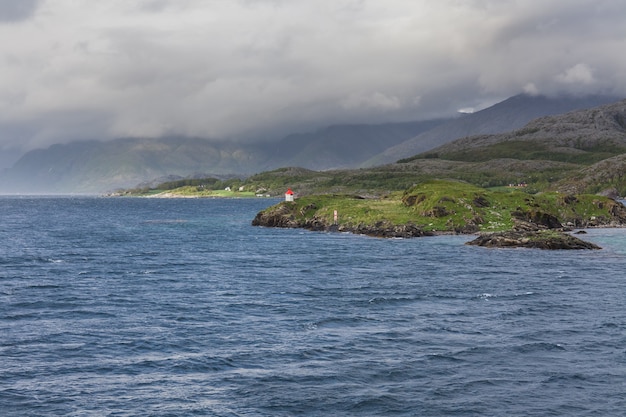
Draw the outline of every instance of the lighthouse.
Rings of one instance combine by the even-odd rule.
[[[289,202],[293,202],[294,200],[294,194],[291,189],[288,189],[286,193],[285,194],[285,201]]]

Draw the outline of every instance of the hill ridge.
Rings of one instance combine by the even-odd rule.
[[[0,192],[51,193],[99,193],[136,186],[141,183],[151,182],[156,178],[181,178],[207,176],[218,178],[239,177],[287,166],[300,166],[311,170],[355,169],[363,166],[364,161],[373,158],[382,149],[387,149],[390,144],[405,143],[407,137],[422,137],[427,134],[434,138],[443,128],[463,121],[480,120],[474,127],[488,124],[488,114],[496,114],[493,124],[501,128],[512,119],[519,120],[520,114],[516,109],[540,102],[552,109],[561,106],[572,106],[585,100],[539,98],[519,95],[481,112],[450,121],[442,119],[419,122],[391,123],[376,125],[334,125],[314,132],[290,135],[277,142],[242,143],[176,136],[161,138],[124,138],[107,142],[82,141],[64,145],[60,144],[27,153],[11,168],[0,175]],[[604,154],[597,153],[587,163],[598,162],[601,158],[617,155],[616,149],[607,149]],[[379,165],[369,169],[383,180],[389,168]],[[624,118],[615,117],[601,122],[607,125],[622,126]],[[581,149],[568,148],[567,152],[580,157]],[[513,156],[509,152],[497,158]],[[594,96],[586,102],[600,99]],[[562,162],[571,162],[564,157]],[[465,161],[473,161],[466,156]],[[537,108],[530,106],[535,113]]]
[[[560,114],[578,109],[587,109],[614,102],[620,98],[600,95],[581,97],[570,97],[550,98],[541,95],[535,96],[524,94],[519,94],[473,114],[469,114],[421,134],[402,143],[389,148],[382,153],[366,162],[365,166],[373,166],[381,164],[394,162],[429,150],[464,137],[502,133],[509,132],[521,128],[533,120],[545,116]]]

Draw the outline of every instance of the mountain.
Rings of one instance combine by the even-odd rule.
[[[555,188],[559,190],[570,194],[589,193],[600,193],[609,196],[613,198],[626,195],[626,153],[600,161],[590,166],[583,168],[573,175],[560,181]]]
[[[394,123],[376,125],[341,125],[333,126],[311,133],[290,135],[279,141],[247,144],[242,143],[213,141],[199,138],[176,137],[160,138],[127,138],[106,142],[86,141],[54,145],[46,149],[39,149],[27,153],[0,176],[0,192],[9,193],[99,193],[132,186],[162,178],[170,179],[203,176],[220,177],[245,176],[261,171],[286,166],[299,165],[312,169],[345,168],[356,166],[389,146],[402,142],[447,120],[420,122]]]
[[[519,95],[479,112],[454,119],[372,125],[340,125],[328,127],[314,132],[290,135],[278,141],[261,143],[248,143],[222,142],[199,138],[178,137],[156,138],[128,138],[105,142],[86,141],[55,145],[48,148],[31,151],[24,155],[9,169],[0,174],[0,193],[100,193],[122,188],[128,188],[160,178],[172,179],[204,176],[219,178],[248,175],[281,167],[297,166],[313,170],[357,168],[392,159],[414,155],[417,149],[429,150],[454,139],[476,133],[517,129],[535,115],[542,116],[573,108],[588,108],[599,102],[609,101],[608,97],[564,98],[557,99],[537,96]],[[607,152],[604,157],[612,156],[616,153]]]
[[[389,148],[421,133],[426,132],[452,119],[437,119],[418,122],[394,123],[375,125],[339,125],[327,127],[315,132],[289,135],[277,143],[272,152],[272,157],[268,164],[269,169],[287,166],[297,166],[309,169],[322,170],[357,167],[365,161]]]
[[[573,111],[560,115],[541,117],[530,122],[520,129],[508,133],[489,135],[479,135],[460,139],[406,159],[397,165],[416,165],[439,163],[445,166],[455,166],[462,163],[466,173],[478,169],[483,175],[476,177],[485,182],[502,180],[510,173],[515,173],[510,179],[517,177],[519,181],[534,182],[538,189],[551,189],[570,194],[585,193],[600,193],[614,197],[626,195],[626,99],[617,102],[589,109]]]
[[[561,115],[547,116],[533,120],[520,129],[507,133],[488,135],[480,135],[463,138],[430,150],[413,158],[437,158],[449,160],[478,162],[499,158],[510,157],[527,160],[547,160],[587,164],[594,163],[626,152],[626,99],[613,103],[589,109],[573,111]]]
[[[613,197],[626,195],[626,99],[606,105],[535,119],[519,129],[502,134],[480,135],[463,138],[397,162],[368,168],[319,172],[298,170],[277,170],[258,174],[248,178],[250,189],[263,188],[274,194],[281,194],[288,186],[302,195],[317,193],[347,194],[365,196],[385,195],[392,191],[402,191],[416,184],[435,179],[450,179],[459,180],[486,188],[521,184],[528,193],[553,190],[566,194],[599,193]]]
[[[366,162],[363,166],[374,166],[392,162],[409,157],[463,137],[484,134],[491,134],[502,133],[521,128],[530,121],[539,117],[559,114],[578,109],[587,109],[614,102],[619,98],[608,96],[561,97],[555,98],[543,96],[533,96],[525,94],[519,94],[478,112],[462,116],[432,129],[397,145],[393,146]]]
[[[130,187],[147,180],[170,175],[185,177],[198,173],[216,175],[251,174],[256,166],[249,163],[265,156],[256,147],[225,143],[218,143],[196,138],[173,137],[156,139],[123,139],[107,142],[86,141],[60,145],[54,145],[46,149],[35,150],[27,153],[10,169],[5,172],[0,179],[0,190],[5,192],[40,193],[97,193],[123,187]]]

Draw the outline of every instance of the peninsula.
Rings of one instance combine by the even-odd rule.
[[[280,203],[258,213],[252,222],[254,226],[302,228],[314,231],[329,231],[348,232],[377,237],[402,238],[429,236],[440,234],[477,234],[486,235],[470,243],[485,246],[496,246],[505,247],[518,246],[551,249],[594,249],[598,247],[565,233],[575,228],[600,227],[626,227],[626,207],[612,198],[587,194],[573,195],[554,192],[541,193],[532,195],[512,187],[507,190],[490,191],[464,182],[445,180],[434,180],[416,185],[401,193],[392,193],[383,197],[367,198],[356,195],[314,195]]]

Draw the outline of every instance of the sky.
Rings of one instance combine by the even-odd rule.
[[[266,140],[339,123],[379,123],[393,121],[422,120],[477,110],[517,94],[610,94],[626,97],[626,2],[620,0],[96,0],[0,0],[0,150],[5,156],[74,140],[183,135],[238,141]]]

